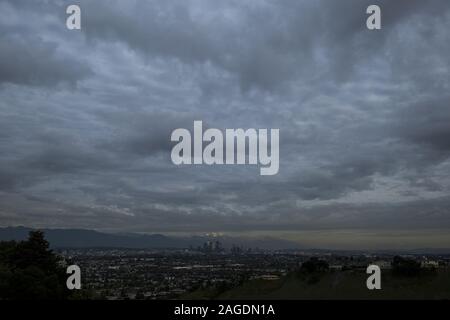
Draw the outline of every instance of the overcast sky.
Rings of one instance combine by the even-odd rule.
[[[17,225],[145,232],[255,232],[259,234],[299,234],[305,242],[305,234],[336,234],[343,230],[351,243],[353,229],[373,234],[399,233],[408,236],[412,246],[439,246],[450,247],[450,2],[446,0],[421,1],[417,0],[267,1],[259,0],[205,1],[40,1],[0,0],[0,226]],[[208,128],[280,128],[280,170],[276,176],[260,176],[258,166],[174,166],[170,159],[170,133],[176,128],[193,129],[193,120],[202,120]],[[82,11],[82,31],[70,31],[65,28],[66,5],[79,3]],[[369,31],[366,27],[366,7],[376,3],[382,8],[382,31]]]

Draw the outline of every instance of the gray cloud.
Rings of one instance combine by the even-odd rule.
[[[442,158],[448,157],[450,150],[450,127],[448,124],[450,120],[450,115],[449,111],[450,103],[450,96],[443,92],[441,96],[429,97],[405,108],[399,111],[398,118],[394,125],[401,137],[414,144],[421,145],[432,148],[436,155]]]
[[[121,5],[119,1],[112,5],[104,6],[103,2],[91,2],[83,3],[92,14],[86,14],[86,23],[89,27],[88,37],[94,40],[122,41],[134,50],[155,57],[174,58],[186,63],[211,63],[226,71],[236,75],[242,87],[248,89],[253,87],[269,89],[285,85],[299,78],[317,78],[319,72],[338,81],[346,80],[358,67],[377,55],[390,58],[385,43],[391,35],[406,25],[415,23],[415,18],[427,19],[432,23],[442,23],[448,10],[448,5],[445,1],[437,0],[430,6],[421,1],[378,1],[383,10],[383,20],[385,31],[373,34],[364,27],[365,9],[373,2],[367,1],[350,0],[342,2],[319,1],[313,4],[307,1],[265,1],[259,6],[253,3],[249,5],[236,1],[226,4],[214,5],[204,1],[189,3],[182,1],[161,2],[157,1],[139,2],[134,5]],[[424,42],[433,28],[428,25],[428,31],[416,35]]]
[[[88,75],[90,71],[87,67],[79,62],[69,58],[65,58],[63,54],[58,52],[54,43],[44,41],[40,38],[22,34],[18,35],[11,35],[7,34],[0,38],[0,83],[12,83],[22,85],[54,85],[62,81],[73,84],[78,80]]]
[[[64,15],[58,12],[64,13],[61,4],[42,1],[32,3],[25,1],[4,1],[0,2],[1,16],[0,27],[2,31],[0,38],[0,84],[9,83],[21,85],[44,86],[53,86],[62,82],[71,85],[93,73],[87,64],[69,49],[70,42],[62,43],[60,38],[66,34],[59,26],[64,22]]]
[[[135,231],[220,231],[297,230],[374,228],[380,229],[450,228],[448,201],[450,187],[448,78],[450,50],[449,28],[450,8],[448,1],[377,1],[382,8],[383,30],[371,32],[365,28],[365,9],[370,1],[234,1],[215,3],[208,1],[80,1],[82,12],[82,31],[67,31],[64,22],[66,1],[4,1],[0,3],[0,162],[0,225],[16,224],[39,225],[44,221],[51,227],[78,227]],[[174,128],[192,128],[193,120],[203,120],[206,127],[229,128],[280,128],[281,158],[280,174],[261,178],[255,166],[177,167],[170,162],[170,134]]]

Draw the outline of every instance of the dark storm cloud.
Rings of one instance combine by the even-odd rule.
[[[62,81],[72,83],[89,75],[90,71],[87,67],[76,60],[64,57],[64,54],[58,52],[56,43],[44,41],[34,34],[34,36],[23,34],[7,34],[0,36],[0,83],[9,83],[31,85],[55,85]]]
[[[4,172],[3,170],[1,171],[0,172],[0,190],[7,190],[5,191],[11,190],[15,187],[16,183],[15,175],[9,172]]]
[[[162,152],[169,155],[171,149],[174,144],[169,140],[173,129],[190,127],[195,119],[190,116],[160,112],[152,113],[130,113],[125,115],[121,112],[117,113],[102,113],[100,116],[113,125],[118,131],[114,133],[117,138],[111,140],[101,147],[117,152],[133,155],[137,155],[140,157],[153,155]]]
[[[252,88],[273,89],[301,76],[314,79],[318,76],[317,71],[326,72],[328,76],[340,81],[346,80],[358,65],[383,52],[385,42],[391,32],[395,32],[397,25],[415,24],[416,18],[434,20],[443,19],[448,11],[448,3],[443,0],[435,0],[431,6],[422,1],[377,1],[383,9],[383,23],[385,31],[371,34],[361,22],[365,17],[365,10],[372,1],[349,0],[343,2],[321,1],[267,1],[258,6],[255,2],[245,3],[235,1],[225,4],[202,2],[170,1],[166,2],[156,1],[137,2],[132,5],[124,5],[117,2],[113,5],[98,1],[84,3],[90,12],[86,16],[86,23],[89,27],[88,38],[100,40],[123,41],[131,48],[150,56],[178,59],[185,63],[200,63],[210,62],[237,76],[244,89]],[[419,35],[424,41],[427,33]]]
[[[128,1],[80,1],[82,12],[82,31],[65,30],[65,1],[2,1],[0,7],[0,225],[19,224],[73,227],[144,231],[194,231],[309,230],[325,228],[450,228],[448,198],[450,190],[449,127],[450,5],[448,1],[376,1],[382,8],[382,31],[368,31],[365,26],[366,8],[373,1]],[[280,128],[280,173],[272,177],[260,177],[254,166],[174,166],[170,160],[172,130],[176,128],[192,129],[193,120],[203,120],[205,128]]]
[[[72,84],[90,75],[92,71],[82,60],[73,55],[62,46],[58,36],[62,32],[52,32],[58,30],[57,26],[64,21],[64,15],[58,13],[62,7],[48,2],[37,1],[33,2],[25,1],[1,1],[0,6],[1,14],[0,27],[2,31],[0,38],[0,83],[10,83],[24,85],[53,86],[61,82]]]
[[[448,157],[450,150],[450,97],[447,92],[442,92],[441,96],[437,97],[430,97],[405,108],[399,112],[399,117],[397,120],[398,127],[396,128],[401,136],[412,143],[422,145],[432,148],[436,155],[442,158]]]

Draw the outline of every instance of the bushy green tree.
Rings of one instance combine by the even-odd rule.
[[[307,261],[302,264],[298,273],[301,279],[303,279],[306,283],[310,284],[314,284],[320,281],[320,279],[324,273],[326,273],[329,269],[329,265],[326,261],[318,259],[317,257],[312,257]]]
[[[301,265],[300,271],[304,273],[321,273],[325,272],[329,270],[329,265],[326,261],[318,259],[319,258],[313,257]]]
[[[394,275],[411,277],[420,275],[421,271],[421,266],[419,262],[412,259],[400,257],[401,256],[396,256],[393,258],[392,267],[392,271]]]

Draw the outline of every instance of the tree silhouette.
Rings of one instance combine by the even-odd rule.
[[[328,263],[315,257],[312,257],[301,265],[300,271],[306,273],[322,273],[328,271],[329,267]]]
[[[412,277],[420,275],[421,271],[421,267],[420,263],[412,259],[404,258],[399,256],[395,256],[393,259],[392,266],[392,270],[394,275]]]
[[[69,298],[70,292],[66,286],[66,278],[65,269],[62,265],[60,260],[49,248],[49,243],[45,240],[44,233],[40,231],[30,231],[28,240],[17,242],[13,241],[9,242],[0,242],[0,299],[64,299]]]

